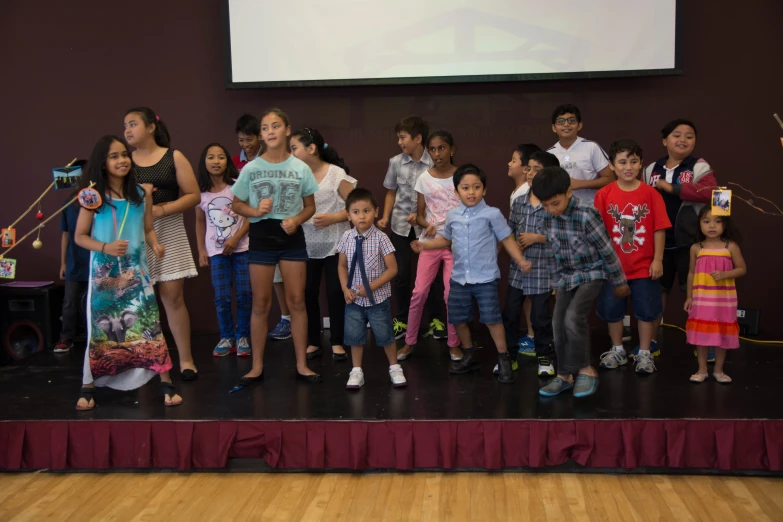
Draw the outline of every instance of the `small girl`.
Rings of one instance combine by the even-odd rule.
[[[317,129],[306,128],[292,134],[290,144],[292,154],[310,167],[318,185],[318,189],[314,196],[316,214],[302,226],[306,239],[308,255],[305,294],[308,322],[308,338],[307,359],[312,359],[322,355],[321,342],[321,315],[319,303],[322,271],[326,276],[326,291],[330,322],[330,337],[333,361],[347,361],[343,339],[345,310],[344,295],[339,283],[337,245],[345,232],[350,229],[345,203],[347,196],[356,186],[357,180],[348,175],[349,169],[335,149],[327,144]]]
[[[217,143],[211,143],[204,148],[199,165],[198,179],[201,196],[200,205],[195,209],[197,237],[200,267],[210,266],[221,339],[213,351],[213,356],[220,357],[236,352],[238,356],[250,356],[251,352],[248,339],[250,334],[251,293],[248,265],[248,238],[249,224],[246,219],[238,215],[232,210],[233,194],[230,187],[236,180],[238,172],[225,147]],[[236,287],[237,301],[237,323],[235,332],[232,311],[232,287]]]
[[[715,362],[713,375],[719,383],[731,383],[731,378],[723,372],[726,350],[739,348],[739,328],[737,320],[737,299],[735,279],[746,275],[746,265],[736,242],[732,241],[731,221],[729,217],[713,216],[710,205],[704,205],[698,216],[700,228],[697,238],[698,242],[690,248],[690,265],[687,283],[687,298],[683,307],[690,314],[686,326],[687,342],[697,347],[699,370],[690,377],[690,381],[700,383],[708,377],[707,364],[709,347],[715,347]]]
[[[266,146],[263,154],[245,166],[231,190],[234,195],[233,211],[249,219],[249,268],[252,292],[251,335],[253,366],[238,382],[241,387],[250,386],[263,378],[263,358],[268,329],[268,316],[271,305],[275,267],[278,263],[285,283],[285,295],[291,316],[291,330],[296,356],[297,378],[312,383],[321,382],[321,377],[307,367],[307,314],[304,301],[306,266],[308,256],[304,234],[301,226],[315,214],[314,194],[319,189],[309,166],[289,153],[287,139],[291,133],[288,116],[279,109],[268,109],[261,116],[261,136]]]
[[[153,226],[152,204],[152,186],[146,185],[143,190],[136,182],[133,172],[133,163],[126,146],[117,136],[103,136],[95,146],[82,181],[85,185],[91,181],[95,183],[94,188],[104,200],[97,210],[80,209],[75,235],[75,243],[91,252],[88,297],[88,348],[85,352],[82,391],[76,410],[91,410],[96,406],[93,397],[95,386],[106,386],[121,390],[137,389],[159,373],[165,406],[178,406],[183,400],[176,393],[169,374],[172,364],[160,325],[158,308],[147,265],[146,245],[158,259],[164,257],[164,247],[159,242]]]
[[[408,314],[408,327],[405,346],[397,352],[397,361],[403,361],[409,357],[418,341],[418,334],[424,305],[439,268],[443,264],[444,301],[448,301],[453,260],[452,251],[448,248],[429,250],[421,250],[419,244],[442,236],[447,213],[461,202],[454,187],[453,176],[456,169],[451,160],[455,152],[453,136],[447,131],[440,130],[432,133],[428,139],[427,149],[435,167],[419,176],[414,188],[418,196],[417,205],[417,224],[424,229],[419,240],[412,242],[411,247],[419,255],[415,285]],[[455,327],[447,321],[448,344],[452,361],[459,361],[463,357],[459,347],[460,343]]]

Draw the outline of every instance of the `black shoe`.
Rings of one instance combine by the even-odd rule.
[[[255,377],[243,377],[239,379],[239,385],[245,387],[250,386],[254,384],[262,381],[264,377],[263,371],[261,374]]]
[[[322,377],[318,374],[307,375],[303,375],[297,372],[296,374],[296,378],[305,382],[313,384],[322,382]]]
[[[311,360],[317,357],[318,357],[322,356],[323,352],[322,348],[320,347],[319,346],[317,350],[313,352],[309,352],[305,355],[307,360]]]
[[[344,353],[334,353],[333,351],[332,357],[333,361],[338,362],[346,361],[348,357],[347,358],[347,353],[343,352]]]
[[[472,357],[474,349],[463,349],[463,358],[459,362],[455,362],[451,364],[449,371],[450,374],[464,374],[469,372],[478,370],[480,366],[478,362],[474,361]]]
[[[186,369],[181,372],[181,380],[184,382],[188,382],[195,381],[198,377],[198,373],[195,371],[191,369]]]
[[[499,353],[499,369],[498,380],[500,383],[509,384],[513,383],[515,381],[515,377],[512,369],[510,357],[508,353]]]

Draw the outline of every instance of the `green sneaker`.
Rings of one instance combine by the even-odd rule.
[[[429,327],[429,331],[425,335],[425,337],[431,335],[433,339],[438,340],[447,339],[447,334],[446,325],[441,321],[436,318],[430,322]]]
[[[393,321],[393,328],[395,339],[399,339],[405,336],[407,332],[407,324],[402,322],[395,318]]]

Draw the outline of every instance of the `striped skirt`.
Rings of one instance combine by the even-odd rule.
[[[694,274],[692,297],[693,301],[686,327],[687,342],[692,345],[730,349],[739,348],[739,326],[737,320],[737,296],[734,278],[715,281],[711,274],[716,271],[726,272],[734,268],[729,251],[725,249],[701,249],[697,256]]]
[[[159,243],[165,247],[165,256],[161,259],[157,258],[148,244],[146,250],[150,278],[153,285],[157,283],[193,277],[198,276],[191,248],[186,233],[182,214],[175,215],[165,216],[154,221],[154,227]]]

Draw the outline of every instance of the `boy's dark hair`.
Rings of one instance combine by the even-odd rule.
[[[565,114],[569,113],[573,114],[576,118],[578,123],[582,123],[581,114],[579,108],[572,104],[562,104],[555,108],[552,114],[552,120],[551,122],[553,126],[559,117]]]
[[[737,241],[738,239],[732,226],[731,218],[728,216],[718,216],[721,220],[724,230],[721,236],[721,240],[728,242],[729,241]],[[705,204],[699,212],[697,220],[697,233],[696,238],[697,242],[705,241],[706,237],[701,230],[701,221],[711,210],[711,204]]]
[[[559,167],[560,165],[558,158],[554,155],[545,151],[540,150],[532,153],[529,159],[541,164],[543,168],[554,167]]]
[[[486,190],[487,182],[485,173],[476,165],[467,163],[457,168],[453,176],[453,182],[456,190],[460,183],[462,178],[467,175],[476,175],[480,180]]]
[[[662,139],[666,139],[677,127],[681,125],[685,125],[690,126],[693,130],[695,137],[698,133],[696,127],[691,120],[684,119],[676,119],[669,122],[665,125],[661,131],[662,135]]]
[[[534,144],[529,143],[527,144],[520,144],[515,148],[515,152],[519,153],[523,167],[526,167],[529,160],[532,154],[536,152],[542,150],[538,146]]]
[[[426,148],[429,131],[428,123],[418,116],[409,116],[404,118],[395,125],[395,133],[406,132],[414,139],[417,135],[421,135],[422,139],[421,141],[422,146]]]
[[[643,150],[634,140],[628,139],[615,140],[610,146],[608,153],[609,157],[609,161],[613,164],[617,155],[622,152],[627,152],[629,157],[635,154],[640,160],[643,160]]]
[[[248,135],[260,135],[260,119],[250,114],[244,114],[236,121],[235,133],[242,133]]]
[[[153,110],[148,107],[143,106],[139,106],[127,110],[125,116],[132,113],[136,113],[140,115],[142,120],[146,126],[155,125],[155,129],[153,135],[155,141],[158,146],[165,148],[170,148],[171,144],[170,135],[163,121]]]
[[[364,188],[358,187],[349,193],[345,201],[345,205],[346,211],[349,211],[352,204],[362,201],[366,201],[371,203],[374,208],[377,209],[378,205],[376,200],[373,194],[370,190]]]
[[[230,154],[224,146],[216,142],[209,144],[203,149],[198,166],[197,175],[197,181],[201,192],[208,192],[214,185],[211,174],[208,172],[205,164],[209,149],[214,146],[221,148],[227,160],[227,165],[223,175],[223,181],[228,185],[233,185],[239,174],[237,169],[231,158]]]
[[[544,201],[548,200],[556,196],[566,194],[571,185],[571,178],[566,170],[558,166],[559,167],[548,167],[542,170],[533,180],[531,188],[532,192],[539,200]]]
[[[304,147],[315,146],[316,155],[323,161],[343,169],[347,175],[350,171],[343,158],[341,158],[335,148],[327,144],[319,131],[314,128],[305,128],[291,133],[291,138],[296,138]]]

